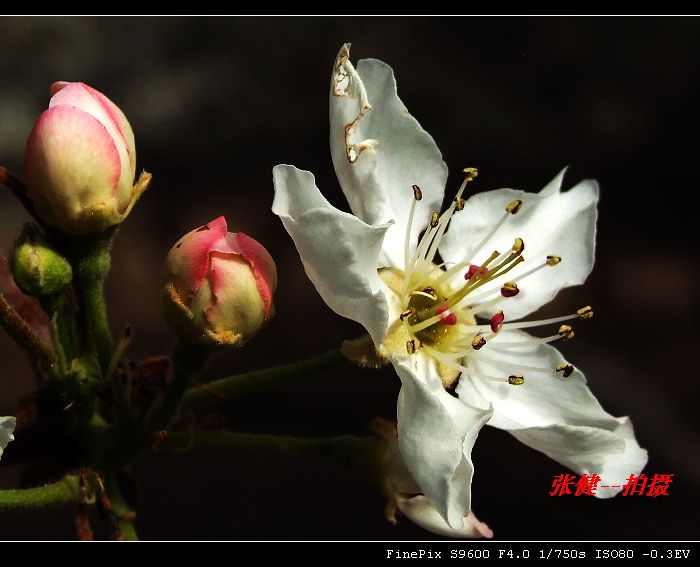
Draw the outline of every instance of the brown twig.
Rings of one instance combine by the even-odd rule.
[[[28,195],[28,190],[26,185],[21,181],[11,172],[0,165],[0,184],[5,186],[11,191],[32,217],[40,226],[45,227],[44,223],[37,214],[33,204]]]
[[[56,355],[49,346],[40,339],[26,320],[21,317],[10,303],[6,299],[4,295],[0,293],[0,324],[7,332],[31,357],[35,357],[45,364],[47,369],[51,368],[56,362]]]

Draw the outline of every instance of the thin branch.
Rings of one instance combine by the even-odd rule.
[[[14,341],[18,343],[30,356],[40,360],[46,365],[46,369],[50,369],[56,362],[56,355],[48,345],[42,341],[27,322],[19,314],[14,308],[0,292],[0,325],[4,328]]]
[[[14,195],[27,211],[40,226],[45,227],[44,223],[37,214],[33,204],[28,195],[28,190],[25,184],[18,179],[15,175],[5,168],[0,165],[0,183],[8,188]]]
[[[372,436],[360,437],[350,435],[322,438],[308,438],[234,432],[208,429],[195,429],[188,431],[180,431],[171,433],[160,443],[159,448],[169,448],[177,450],[184,448],[197,447],[222,450],[254,450],[258,449],[316,455],[333,460],[340,464],[356,468],[363,472],[379,471],[380,453],[384,448],[381,438]]]
[[[78,477],[74,475],[69,475],[54,483],[40,487],[25,489],[17,489],[0,491],[0,510],[4,510],[34,508],[65,504],[78,502],[79,494]]]
[[[312,358],[266,369],[258,370],[220,379],[210,382],[203,386],[198,386],[188,389],[183,398],[182,406],[191,409],[200,409],[218,401],[238,398],[247,395],[265,391],[275,387],[292,385],[308,381],[323,372],[339,368],[346,365],[348,361],[340,350],[334,350]]]

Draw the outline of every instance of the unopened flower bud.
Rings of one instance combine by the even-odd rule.
[[[59,83],[52,84],[49,108],[40,115],[28,139],[24,162],[28,193],[41,219],[48,224],[70,233],[91,233],[100,232],[123,221],[150,181],[150,174],[143,173],[135,185],[136,158],[134,137],[130,124],[120,109],[101,93],[82,83]]]
[[[54,248],[48,239],[35,225],[26,224],[15,246],[12,265],[14,280],[19,288],[26,294],[38,298],[49,297],[61,291],[72,282],[72,269],[70,263],[58,252]]]
[[[219,345],[239,346],[259,331],[274,314],[272,298],[277,284],[277,276],[274,261],[262,245],[243,233],[228,233],[225,217],[220,217],[186,235],[168,252],[164,267],[164,316],[172,328],[183,338],[214,346]]]

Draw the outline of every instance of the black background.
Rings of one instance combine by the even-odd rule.
[[[0,22],[0,163],[19,173],[24,144],[33,122],[48,102],[48,86],[55,80],[81,80],[106,93],[126,112],[137,137],[138,166],[154,173],[154,182],[123,227],[114,250],[114,266],[107,288],[114,330],[132,323],[137,339],[129,354],[136,359],[170,350],[174,338],[160,318],[159,270],[164,254],[179,236],[223,213],[231,230],[246,232],[265,244],[277,262],[280,285],[276,298],[277,316],[268,329],[241,351],[218,355],[206,373],[211,378],[318,354],[361,332],[358,326],[331,313],[306,278],[291,240],[270,210],[272,199],[271,167],[287,162],[315,172],[319,186],[334,205],[345,208],[329,157],[327,111],[329,75],[335,53],[343,42],[353,41],[353,59],[376,56],[394,67],[402,100],[436,140],[450,168],[449,194],[457,187],[462,167],[477,166],[480,172],[474,191],[508,186],[536,191],[568,163],[567,186],[585,177],[596,177],[602,186],[596,267],[584,288],[564,291],[541,314],[561,314],[588,302],[596,308],[596,318],[578,328],[576,340],[563,346],[565,355],[585,371],[592,389],[611,414],[632,416],[640,443],[650,451],[648,473],[673,473],[675,480],[666,498],[629,497],[603,501],[584,497],[548,497],[553,476],[566,470],[498,430],[484,429],[474,450],[473,506],[501,539],[698,539],[696,512],[700,486],[698,447],[697,213],[697,116],[700,25],[692,18],[2,18]],[[133,467],[142,491],[137,528],[145,539],[410,539],[432,537],[405,521],[395,528],[383,521],[383,497],[354,472],[317,458],[249,451],[219,454],[195,451],[186,454],[145,454]],[[309,385],[256,396],[225,408],[231,427],[245,431],[314,436],[364,432],[373,416],[394,417],[399,380],[390,369],[374,372],[348,369],[323,376]],[[73,538],[71,508],[42,513],[0,513],[0,539]],[[0,339],[0,415],[13,414],[17,399],[33,387],[28,366],[19,350],[5,337]],[[9,194],[0,194],[0,244],[8,250],[26,216]],[[22,470],[9,465],[0,469],[0,485],[16,486]]]

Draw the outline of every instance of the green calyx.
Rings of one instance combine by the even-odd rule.
[[[72,283],[73,275],[71,265],[66,258],[57,251],[39,228],[32,224],[26,224],[15,246],[12,262],[13,273],[16,284],[25,294],[39,298],[50,297],[60,292]]]

